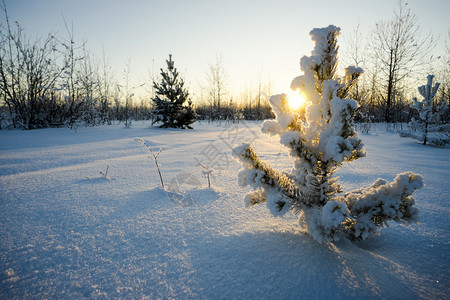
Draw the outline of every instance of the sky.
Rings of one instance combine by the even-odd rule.
[[[346,49],[346,43],[359,23],[363,35],[367,36],[377,21],[392,19],[399,3],[395,0],[345,0],[339,1],[323,0],[319,1],[255,0],[206,1],[170,0],[124,0],[5,0],[10,19],[19,22],[29,36],[44,36],[51,31],[67,37],[64,20],[73,26],[75,41],[78,46],[85,40],[87,47],[98,59],[102,59],[104,53],[108,62],[116,73],[117,81],[121,83],[126,65],[130,61],[130,83],[137,86],[148,81],[151,75],[157,75],[161,67],[166,67],[165,61],[171,53],[176,66],[194,95],[199,93],[199,87],[205,84],[208,65],[214,63],[217,56],[221,55],[226,73],[226,88],[235,97],[248,87],[256,88],[259,82],[266,84],[270,81],[272,93],[287,92],[292,79],[300,74],[299,59],[304,55],[309,55],[313,47],[308,34],[314,27],[325,27],[331,24],[341,27],[340,47],[341,55]],[[445,41],[448,43],[450,0],[410,0],[407,5],[417,17],[424,33],[430,32],[439,39],[436,51],[442,55]],[[4,22],[3,14],[0,22]]]

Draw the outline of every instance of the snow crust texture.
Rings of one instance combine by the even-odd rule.
[[[393,174],[417,168],[427,180],[427,186],[415,192],[420,201],[416,204],[421,213],[421,223],[409,229],[394,223],[379,236],[360,242],[350,242],[345,239],[332,243],[318,243],[298,227],[298,219],[290,212],[283,218],[274,218],[263,205],[242,209],[243,194],[252,189],[239,187],[235,177],[241,166],[229,157],[229,146],[217,137],[238,131],[232,126],[228,127],[195,123],[193,131],[149,128],[149,123],[135,122],[131,128],[123,129],[123,125],[79,129],[75,132],[64,128],[27,131],[0,131],[0,299],[292,299],[445,299],[449,294],[450,264],[447,258],[450,251],[449,219],[450,169],[449,149],[444,147],[424,147],[385,132],[382,126],[372,134],[362,136],[369,157],[342,166],[337,173],[345,193],[369,185],[379,176],[395,181]],[[149,152],[135,141],[138,136],[154,149],[163,149],[159,157],[162,175],[168,183],[181,172],[189,172],[196,176],[201,185],[185,192],[198,192],[199,196],[191,205],[179,205],[170,199],[168,191],[161,189],[158,174],[152,161],[147,156]],[[280,144],[266,135],[259,135],[252,144],[259,149],[262,158],[282,170],[291,169],[291,158],[280,150]],[[202,153],[214,148],[227,155],[220,167],[212,173],[210,190],[195,158],[208,162]],[[260,123],[238,124],[239,132],[248,137],[260,127]],[[341,218],[338,211],[330,204],[324,209],[331,226]],[[109,169],[107,179],[101,175],[108,165]]]

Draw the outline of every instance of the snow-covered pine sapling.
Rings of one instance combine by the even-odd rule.
[[[334,174],[343,163],[352,161],[365,156],[363,145],[354,128],[353,117],[358,105],[356,101],[346,98],[349,91],[362,73],[362,69],[353,67],[346,68],[344,77],[340,78],[336,75],[338,46],[336,40],[340,32],[340,28],[330,25],[329,27],[313,29],[310,34],[315,46],[310,56],[304,56],[299,62],[304,75],[295,78],[290,87],[300,91],[309,100],[305,113],[301,116],[290,107],[288,97],[284,94],[272,96],[269,101],[276,116],[275,120],[264,121],[261,131],[266,134],[280,136],[280,143],[289,149],[289,153],[294,159],[294,166],[291,172],[282,172],[274,169],[262,161],[248,143],[242,143],[233,149],[232,155],[243,164],[237,180],[241,186],[250,186],[256,189],[243,197],[247,207],[264,202],[274,216],[281,216],[290,210],[299,215],[299,222],[317,242],[337,240],[341,234],[352,239],[365,239],[374,233],[388,221],[409,222],[418,220],[418,210],[414,207],[415,201],[410,195],[417,189],[425,185],[421,176],[410,172],[399,174],[391,184],[380,178],[369,187],[349,192],[344,194]]]
[[[210,174],[215,170],[211,169],[208,169],[204,164],[199,161],[198,160],[198,164],[203,168],[202,173],[207,179],[208,184],[208,188],[212,187],[211,186],[210,181]]]
[[[434,75],[427,75],[427,84],[419,87],[418,91],[423,98],[420,102],[416,97],[412,98],[414,103],[410,106],[419,112],[419,119],[412,118],[411,122],[409,124],[409,132],[399,132],[402,137],[411,137],[421,141],[425,145],[428,143],[439,145],[444,145],[450,142],[450,125],[445,125],[439,124],[441,115],[445,113],[448,108],[445,101],[439,106],[437,107],[435,112],[433,112],[433,100],[441,84],[437,82],[433,85]],[[433,132],[440,133],[432,136],[428,134]],[[415,134],[414,131],[419,132],[419,135]]]
[[[136,139],[140,144],[144,145],[150,152],[151,154],[151,156],[149,155],[148,157],[153,160],[156,166],[160,179],[161,187],[164,188],[164,184],[160,169],[160,166],[162,165],[159,164],[157,159],[162,150],[162,148],[160,148],[158,152],[155,154],[148,145],[142,138],[138,138]]]

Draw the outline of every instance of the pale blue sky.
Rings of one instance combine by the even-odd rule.
[[[6,0],[10,18],[20,23],[28,35],[45,34],[53,30],[65,35],[63,15],[68,22],[73,22],[75,38],[78,42],[87,39],[87,48],[101,59],[103,47],[110,64],[119,75],[124,69],[127,62],[131,57],[132,81],[137,84],[148,80],[153,60],[156,70],[164,66],[168,53],[172,54],[176,64],[189,86],[195,90],[204,79],[208,64],[213,62],[217,53],[221,53],[228,76],[229,89],[236,95],[252,83],[256,85],[260,73],[264,83],[270,76],[274,93],[287,91],[292,78],[300,73],[298,62],[301,56],[310,53],[313,46],[307,33],[314,27],[323,27],[332,24],[341,27],[342,34],[340,40],[341,50],[345,50],[345,39],[349,37],[359,22],[363,33],[368,33],[377,21],[391,19],[398,5],[396,0],[376,0],[306,1],[266,0],[194,1],[180,0],[156,1],[130,0],[126,1],[106,0]],[[442,50],[450,28],[448,13],[450,9],[450,0],[410,0],[408,5],[417,16],[424,32],[431,32],[440,37],[439,46]]]

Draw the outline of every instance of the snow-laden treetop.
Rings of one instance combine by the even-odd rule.
[[[261,129],[263,133],[280,136],[280,143],[286,147],[295,162],[291,173],[275,170],[261,160],[248,142],[234,147],[232,155],[241,162],[243,167],[237,178],[241,186],[251,185],[256,190],[247,194],[244,199],[247,207],[264,202],[274,216],[280,216],[291,210],[300,214],[299,219],[301,226],[319,242],[335,240],[340,232],[351,238],[364,239],[377,231],[388,220],[417,221],[417,210],[413,207],[414,199],[410,196],[413,191],[423,186],[423,179],[420,175],[408,173],[399,174],[391,184],[381,179],[367,188],[358,190],[342,195],[342,189],[333,175],[341,164],[366,156],[363,145],[353,125],[353,115],[358,106],[357,101],[345,98],[362,73],[362,69],[352,66],[346,68],[343,78],[337,76],[338,53],[337,38],[340,32],[338,27],[331,25],[325,28],[316,28],[311,31],[310,35],[315,44],[310,56],[303,56],[300,61],[300,67],[303,74],[292,81],[291,88],[306,96],[308,103],[304,113],[296,111],[289,106],[288,96],[284,94],[272,96],[269,101],[276,116],[276,120],[266,120]]]
[[[315,46],[310,56],[303,56],[300,61],[300,67],[304,74],[292,80],[291,89],[301,92],[306,98],[309,104],[306,108],[305,116],[301,116],[292,111],[287,102],[287,94],[271,96],[270,103],[276,116],[276,120],[264,122],[262,132],[270,134],[279,134],[283,140],[290,139],[282,136],[287,132],[297,132],[298,138],[314,153],[316,157],[326,161],[334,161],[337,165],[344,161],[364,156],[361,142],[352,126],[353,113],[358,106],[357,101],[350,99],[343,99],[362,73],[362,69],[351,66],[345,69],[345,74],[342,79],[337,76],[338,48],[336,39],[340,33],[340,28],[332,25],[325,28],[315,28],[310,33],[311,39],[315,42]],[[294,134],[290,133],[286,135],[293,138]]]

